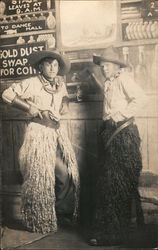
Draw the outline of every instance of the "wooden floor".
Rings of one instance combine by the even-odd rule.
[[[72,228],[67,228],[63,229],[59,228],[58,232],[54,234],[52,233],[45,236],[39,234],[35,234],[20,230],[13,229],[7,228],[5,235],[7,236],[2,239],[1,249],[17,249],[21,250],[28,249],[37,250],[35,249],[46,250],[83,250],[90,249],[94,250],[109,249],[148,249],[158,249],[158,225],[146,225],[143,229],[134,232],[128,240],[125,239],[124,245],[119,246],[115,246],[108,247],[110,246],[97,247],[89,246],[86,241],[82,234],[83,230],[79,230]],[[5,239],[8,242],[4,242]],[[16,240],[16,245],[15,243]]]

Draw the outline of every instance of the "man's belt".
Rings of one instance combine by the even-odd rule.
[[[134,119],[134,117],[132,117],[130,118],[117,128],[108,140],[105,147],[106,150],[109,146],[111,142],[117,134],[125,128],[129,126],[129,125],[133,123]]]
[[[37,123],[46,127],[55,128],[53,129],[58,129],[60,125],[60,123],[54,120],[43,117],[45,118],[41,119],[39,117],[35,117],[31,119],[30,122],[32,122]]]

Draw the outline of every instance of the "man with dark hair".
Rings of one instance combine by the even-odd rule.
[[[22,196],[22,218],[27,229],[34,232],[47,233],[51,231],[57,231],[57,222],[70,221],[77,218],[78,209],[79,187],[79,173],[76,158],[71,144],[66,131],[60,125],[60,121],[61,115],[67,111],[68,95],[63,76],[70,70],[70,63],[68,59],[60,54],[56,51],[46,50],[48,51],[39,51],[34,53],[29,56],[30,65],[40,72],[38,75],[24,80],[19,83],[15,83],[3,92],[2,97],[5,101],[13,106],[29,113],[31,118],[25,132],[24,141],[19,153],[19,159],[20,169],[23,175]]]

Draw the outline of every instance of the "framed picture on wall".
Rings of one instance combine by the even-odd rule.
[[[77,49],[97,47],[105,46],[105,44],[113,42],[117,40],[118,26],[118,13],[117,9],[118,5],[118,0],[113,0],[109,1],[103,0],[105,1],[60,1],[60,21],[61,41],[61,45],[64,50],[69,49]],[[71,9],[71,14],[69,13]]]

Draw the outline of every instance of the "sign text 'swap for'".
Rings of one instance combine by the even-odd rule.
[[[37,51],[41,51],[45,49],[45,43],[43,42],[36,43],[28,44],[21,46],[23,45],[17,46],[19,45],[10,46],[3,48],[4,47],[0,47],[0,77],[3,78],[28,77],[26,76],[34,75],[36,74],[36,70],[31,67],[28,63],[28,56],[32,53]]]

